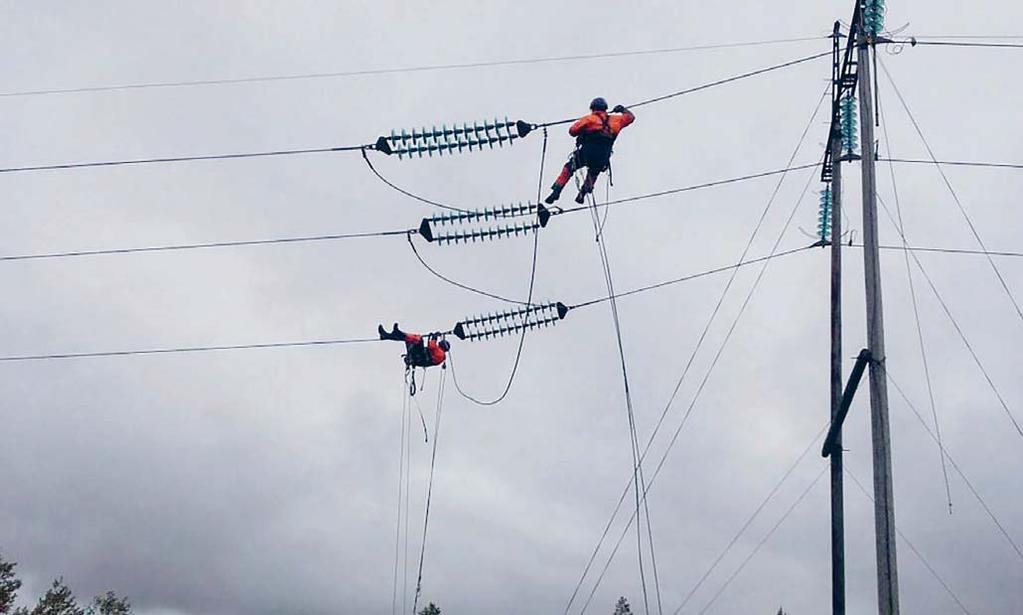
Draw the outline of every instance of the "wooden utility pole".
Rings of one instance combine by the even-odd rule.
[[[835,422],[841,403],[843,392],[842,372],[841,269],[841,196],[842,192],[841,169],[841,134],[837,127],[832,133],[830,143],[833,165],[831,188],[832,200],[831,223],[831,368],[830,379],[831,403],[831,421]],[[832,615],[845,615],[844,515],[842,445],[840,432],[834,450],[830,456],[831,498],[832,606]]]
[[[873,462],[873,479],[875,506],[875,539],[876,547],[878,606],[880,615],[899,615],[897,566],[887,384],[884,363],[886,359],[883,320],[882,293],[879,263],[875,160],[874,115],[868,40],[861,23],[860,32],[857,38],[859,102],[861,130],[861,156],[865,282],[868,347],[872,359],[869,367]]]
[[[842,155],[842,138],[840,106],[844,90],[844,72],[840,62],[841,23],[836,21],[833,27],[832,97],[832,115],[829,139],[831,208],[830,216],[831,280],[830,295],[831,315],[830,384],[830,415],[833,426],[838,420],[843,394],[842,369],[842,289],[841,285],[842,191],[841,163]],[[832,615],[845,615],[844,507],[844,496],[841,434],[839,430],[830,458],[831,513],[831,531]]]

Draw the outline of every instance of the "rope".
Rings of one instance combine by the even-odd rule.
[[[402,194],[418,201],[447,210],[464,213],[470,213],[467,210],[430,200],[410,192],[398,186],[387,179],[383,175],[379,173],[370,160],[366,153],[368,148],[364,147],[361,150],[362,156],[367,165],[372,172],[381,182]]]
[[[646,483],[642,471],[634,412],[622,337],[620,320],[606,245],[601,236],[600,220],[594,197],[591,192],[589,199],[591,206],[591,217],[608,293],[608,300],[610,304],[622,374],[630,434],[630,442],[633,461],[633,483],[635,487],[635,503],[637,550],[640,577],[643,594],[645,613],[649,613],[649,601],[646,582],[642,546],[642,524],[639,517],[641,508],[640,492],[646,493]],[[654,556],[652,534],[647,499],[643,497],[643,505],[646,511],[647,528],[650,541],[651,562],[654,573],[658,612],[663,614]],[[587,608],[585,604],[582,613]]]
[[[406,430],[407,435],[405,444],[406,450],[405,497],[404,516],[405,514],[404,535],[403,583],[402,602],[402,612],[407,612],[407,605],[409,582],[408,576],[409,564],[410,507],[411,462],[411,435],[412,427],[411,406],[407,417]]]
[[[403,493],[402,489],[405,470],[406,459],[405,454],[407,432],[406,427],[409,409],[407,389],[403,381],[402,388],[402,406],[400,446],[397,508],[396,515],[395,545],[392,596],[392,615],[397,614],[397,595],[399,558],[400,551]]]
[[[718,360],[761,280],[768,264],[772,258],[804,250],[808,247],[791,250],[783,254],[777,253],[777,249],[808,187],[813,174],[808,179],[801,196],[796,202],[782,231],[769,256],[753,261],[743,262],[778,194],[789,169],[780,172],[781,177],[766,205],[736,265],[721,270],[733,269],[733,273],[726,285],[702,332],[650,437],[643,452],[642,459],[647,455],[698,353],[701,348],[731,286],[739,267],[754,262],[764,262],[763,266],[733,322],[713,361],[663,455],[650,481],[652,485],[693,409]],[[632,483],[630,478],[582,573],[566,608],[567,613],[586,577],[618,513]],[[829,90],[827,86],[823,91],[789,159],[789,166],[798,153],[812,125]],[[621,537],[607,560],[587,599],[587,604],[591,601],[621,542]],[[668,284],[663,283],[630,292],[640,292]],[[814,163],[800,168],[817,167]]]
[[[429,516],[432,496],[432,489],[439,436],[439,429],[441,420],[446,375],[443,370],[438,390],[437,405],[435,415],[434,442],[432,448],[423,529],[423,534],[416,587],[413,604],[412,614],[415,615],[418,602],[421,592]]]

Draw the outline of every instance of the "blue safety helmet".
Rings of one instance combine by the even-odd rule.
[[[602,97],[597,97],[592,100],[589,108],[594,111],[596,110],[607,111],[608,107],[607,101]]]
[[[441,348],[446,352],[450,349],[450,345],[448,341],[446,340],[441,340],[439,343],[440,348]]]

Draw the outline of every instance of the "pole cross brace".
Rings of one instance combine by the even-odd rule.
[[[840,448],[837,444],[842,428],[858,386],[867,365],[874,360],[869,350],[863,348],[857,357],[852,371],[843,392],[838,412],[831,424],[822,448],[822,457],[828,457],[836,452],[840,452]]]

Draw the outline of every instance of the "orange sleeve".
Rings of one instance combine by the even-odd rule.
[[[631,124],[635,121],[635,115],[629,111],[627,111],[621,114],[615,114],[611,116],[611,122],[614,133],[616,134],[621,130]]]
[[[441,348],[436,340],[430,339],[427,344],[427,349],[435,366],[444,362],[446,355],[445,351]]]
[[[569,134],[574,137],[584,132],[588,132],[588,128],[592,125],[594,116],[595,115],[591,114],[578,119],[569,129]]]
[[[418,344],[422,342],[422,336],[417,334],[406,334],[405,342],[413,344]]]

